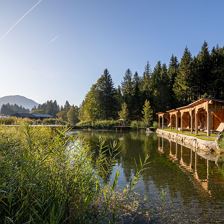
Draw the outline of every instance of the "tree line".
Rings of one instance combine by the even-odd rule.
[[[211,98],[224,99],[224,47],[216,46],[209,50],[207,42],[204,42],[198,53],[194,57],[186,46],[182,56],[179,60],[176,56],[172,55],[168,65],[159,61],[152,70],[148,61],[146,65],[143,74],[139,75],[138,72],[133,72],[128,68],[124,74],[122,82],[115,88],[110,72],[106,69],[96,82],[91,87],[87,93],[80,107],[72,105],[71,106],[67,100],[64,106],[59,106],[56,100],[50,100],[45,103],[39,105],[31,110],[32,113],[45,113],[57,117],[74,125],[79,122],[91,122],[103,120],[117,120],[119,119],[125,123],[128,121],[143,121],[146,125],[150,125],[153,120],[156,119],[156,113],[160,111],[166,111],[170,109],[185,105],[193,101],[203,97]],[[27,109],[14,105],[3,105],[1,111],[2,114],[10,115],[17,112],[28,112]]]
[[[123,77],[121,84],[116,88],[115,87],[108,69],[105,69],[103,73],[97,81],[93,84],[82,103],[80,107],[79,118],[82,121],[89,121],[115,119],[121,118],[130,120],[155,119],[156,112],[163,111],[188,104],[195,100],[205,97],[212,98],[224,99],[224,47],[214,46],[210,52],[207,42],[204,42],[200,50],[196,56],[193,56],[187,47],[186,47],[180,60],[174,55],[171,56],[169,64],[167,65],[158,61],[152,71],[149,63],[147,63],[143,74],[139,76],[138,72],[133,72],[128,68]]]
[[[16,113],[28,113],[30,112],[29,109],[27,109],[21,106],[19,106],[16,104],[12,105],[8,103],[7,104],[3,104],[0,111],[2,113],[0,114],[8,115],[12,115]]]
[[[79,109],[78,106],[70,105],[68,101],[66,101],[64,106],[59,106],[56,100],[50,100],[46,102],[35,107],[30,111],[30,110],[16,104],[12,105],[10,104],[3,104],[0,110],[1,114],[11,116],[17,113],[34,113],[47,114],[51,115],[56,118],[60,119],[67,122],[73,126],[79,121],[78,118]]]

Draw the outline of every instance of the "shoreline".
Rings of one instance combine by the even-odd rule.
[[[157,129],[156,132],[160,138],[161,137],[162,137],[172,141],[175,141],[180,144],[189,148],[193,148],[192,147],[197,150],[201,150],[207,153],[213,153],[211,152],[219,153],[219,150],[215,141],[213,141],[203,140],[193,136],[190,136],[178,133],[171,132],[160,129]]]

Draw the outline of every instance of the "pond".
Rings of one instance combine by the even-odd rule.
[[[112,181],[118,169],[120,174],[118,185],[121,188],[125,186],[130,182],[131,178],[138,168],[139,162],[139,157],[143,160],[148,154],[149,158],[149,163],[147,168],[144,172],[134,190],[140,194],[145,203],[145,209],[148,209],[151,219],[151,223],[224,223],[224,167],[220,158],[210,155],[203,155],[196,153],[194,149],[190,149],[157,136],[156,134],[151,134],[147,136],[145,133],[129,132],[124,133],[108,132],[98,132],[78,132],[78,135],[88,141],[94,154],[94,152],[99,137],[103,137],[109,141],[115,140],[120,142],[119,153],[116,158],[116,162],[111,168],[111,172],[107,179],[108,181]]]

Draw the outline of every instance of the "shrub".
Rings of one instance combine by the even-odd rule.
[[[51,118],[46,118],[48,119],[43,119],[41,123],[40,121],[41,124],[46,125],[65,125],[68,123],[66,122],[61,119]]]
[[[132,129],[146,128],[145,127],[145,125],[143,121],[134,120],[133,122],[132,120],[130,125]]]
[[[157,121],[153,121],[153,126],[152,124],[153,128],[157,129],[158,127],[158,122]]]
[[[3,125],[13,125],[17,123],[17,118],[13,117],[7,117],[3,118],[0,118],[0,124]]]
[[[77,122],[77,127],[85,128],[102,129],[110,129],[116,126],[119,126],[120,124],[120,122],[116,120],[97,120],[95,121],[82,121],[78,123]]]

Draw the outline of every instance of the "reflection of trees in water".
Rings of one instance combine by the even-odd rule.
[[[84,138],[85,140],[84,142],[89,146],[92,157],[92,161],[93,165],[97,170],[97,162],[99,158],[100,154],[99,139],[101,137],[106,139],[106,145],[110,145],[114,141],[118,141],[120,146],[118,150],[119,154],[116,157],[116,161],[118,165],[121,165],[127,182],[130,182],[132,175],[135,174],[140,167],[140,157],[143,162],[147,154],[150,154],[151,149],[156,147],[157,143],[156,142],[156,135],[147,136],[144,134],[136,132],[126,132],[121,133],[107,132],[84,132],[79,134],[80,138]],[[107,175],[104,179],[104,181],[108,181],[111,175],[113,169],[114,163],[109,160],[109,164],[107,166],[106,162],[104,169],[107,169]],[[108,150],[106,153],[109,159],[111,156]],[[102,172],[100,172],[102,178],[103,177]],[[147,179],[144,180],[147,181]]]
[[[152,146],[153,148],[153,135],[149,136],[136,132],[125,134],[121,145],[121,154],[120,152],[121,159],[121,163],[124,173],[127,182],[130,182],[132,175],[136,174],[136,173],[140,168],[140,158],[143,162],[145,158],[148,154],[150,157],[150,150]]]
[[[113,135],[109,136],[105,133],[93,133],[95,132],[87,133],[84,132],[79,134],[79,138],[83,139],[83,143],[88,147],[92,160],[92,164],[93,166],[105,183],[107,183],[110,179],[111,173],[112,175],[113,168],[118,161],[119,164],[119,156],[117,155],[119,148],[119,140],[114,136]]]

